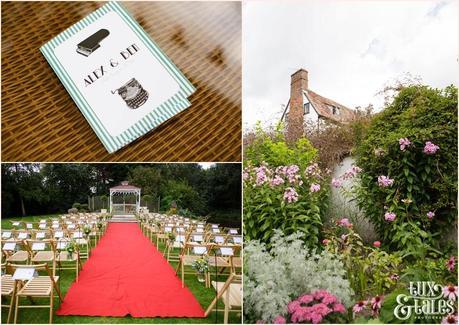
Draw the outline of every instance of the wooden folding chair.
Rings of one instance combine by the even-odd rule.
[[[212,245],[195,243],[190,242],[186,242],[180,254],[179,258],[179,262],[177,266],[176,273],[180,269],[182,283],[182,287],[184,287],[185,278],[185,274],[193,274],[196,272],[187,272],[185,269],[186,266],[191,266],[196,260],[207,257],[209,251]],[[205,284],[208,288],[210,285],[208,281],[209,278],[207,274],[205,274]]]
[[[213,267],[217,270],[216,274],[222,274],[225,269],[229,269],[229,273],[236,273],[233,261],[237,256],[240,250],[240,246],[235,246],[230,244],[220,245],[215,244],[212,248],[215,255],[211,253],[209,255],[209,267]],[[211,272],[209,271],[208,275],[210,278]]]
[[[15,271],[20,268],[25,269],[32,269],[36,271],[46,271],[46,275],[42,276],[38,275],[25,282],[24,286],[17,291],[15,305],[14,323],[17,323],[18,310],[28,308],[49,308],[49,322],[51,325],[53,317],[54,295],[54,291],[56,291],[60,301],[62,301],[62,296],[58,286],[57,285],[59,278],[58,276],[53,276],[48,266],[45,262],[44,264],[32,265],[10,265]],[[24,298],[26,297],[30,299],[37,298],[48,298],[49,296],[50,301],[49,305],[24,305],[20,306],[20,298]],[[21,280],[16,280],[17,282]]]
[[[55,247],[57,252],[57,256],[56,261],[58,270],[75,270],[76,277],[76,281],[78,281],[80,266],[81,268],[81,262],[79,249],[78,245],[75,245],[75,250],[71,256],[67,250],[67,246],[72,242],[69,238],[63,238],[54,242]]]
[[[227,324],[228,320],[229,312],[241,312],[242,300],[242,276],[231,273],[226,282],[222,282],[212,281],[212,285],[217,292],[217,296],[213,300],[207,309],[205,313],[206,318],[213,310],[224,312],[224,323]],[[223,300],[224,306],[224,310],[214,308],[220,298]]]
[[[1,265],[2,270],[1,281],[1,290],[2,302],[1,307],[8,308],[7,324],[9,324],[13,315],[13,311],[17,288],[15,281],[13,279],[12,275],[6,273],[6,263]],[[5,304],[5,298],[10,298],[10,304]]]
[[[52,239],[47,239],[43,240],[27,240],[26,243],[30,254],[30,258],[31,262],[36,264],[47,263],[51,263],[52,269],[52,274],[55,275],[56,265],[56,253],[54,245]]]
[[[28,263],[30,255],[23,240],[8,240],[1,242],[2,247],[2,251],[5,256],[6,262],[17,263]]]

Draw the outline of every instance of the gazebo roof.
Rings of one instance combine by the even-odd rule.
[[[140,190],[140,188],[129,184],[127,181],[124,181],[120,183],[122,184],[110,188],[110,191],[122,191],[131,190],[133,191]]]

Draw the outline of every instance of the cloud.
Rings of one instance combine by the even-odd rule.
[[[440,89],[458,81],[457,46],[458,42],[457,19],[458,5],[456,1],[445,1],[442,6],[431,1],[252,1],[243,3],[243,118],[245,127],[252,127],[258,119],[267,124],[278,120],[282,113],[282,105],[288,102],[290,90],[290,75],[302,67],[309,71],[309,87],[318,93],[350,107],[365,106],[371,103],[377,108],[381,108],[383,100],[375,95],[384,85],[408,72],[412,75],[421,77],[424,83]]]
[[[441,9],[442,9],[447,6],[448,3],[445,0],[434,5],[432,9],[428,11],[427,16],[434,17],[436,17]]]

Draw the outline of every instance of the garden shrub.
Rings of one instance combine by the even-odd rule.
[[[442,90],[417,85],[403,87],[390,105],[374,117],[361,144],[356,149],[358,166],[364,169],[360,176],[360,185],[356,190],[358,205],[372,222],[381,239],[396,249],[407,249],[414,237],[426,234],[430,239],[437,232],[441,233],[447,231],[457,224],[457,112],[457,88],[450,86]],[[404,224],[409,223],[409,227]]]
[[[302,169],[308,166],[317,156],[317,151],[306,138],[300,138],[290,145],[286,142],[283,130],[280,123],[273,132],[264,131],[258,124],[249,142],[244,144],[244,159],[245,163],[255,166],[259,166],[264,163],[274,167],[288,165],[297,165]]]
[[[321,171],[317,164],[313,164],[302,170],[297,165],[281,166],[273,168],[266,164],[255,167],[249,166],[245,168],[243,173],[244,187],[244,234],[246,240],[259,240],[269,244],[276,228],[288,235],[300,231],[308,235],[304,238],[309,246],[317,246],[322,223],[321,216],[326,207],[328,192],[328,176]]]
[[[301,295],[311,293],[317,290],[326,290],[337,297],[344,306],[349,307],[352,303],[352,297],[353,293],[348,280],[345,278],[346,272],[342,263],[337,256],[327,251],[319,253],[305,246],[303,237],[308,235],[299,232],[286,236],[280,231],[276,230],[271,239],[271,251],[267,250],[267,245],[258,241],[250,241],[245,244],[244,249],[244,312],[246,322],[254,322],[260,320],[271,323],[278,315],[288,315],[287,306],[289,302]]]

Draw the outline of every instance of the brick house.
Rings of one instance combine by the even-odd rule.
[[[288,139],[296,139],[303,135],[305,131],[305,124],[310,125],[317,126],[318,131],[328,123],[348,123],[353,120],[355,116],[355,112],[351,109],[341,104],[320,95],[309,89],[308,84],[308,71],[301,69],[291,75],[291,85],[290,98],[281,119],[286,122],[287,136]]]

